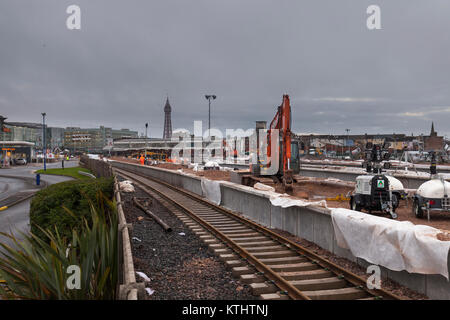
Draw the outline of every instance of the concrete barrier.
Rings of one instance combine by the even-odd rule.
[[[268,195],[255,189],[248,187],[224,181],[221,185],[221,205],[229,209],[240,213],[244,216],[267,227],[280,229],[312,242],[333,253],[356,263],[366,268],[370,263],[354,256],[349,250],[338,246],[335,237],[330,210],[325,208],[315,207],[293,207],[285,208],[273,206]],[[405,271],[393,271],[380,266],[382,277],[391,279],[407,287],[424,294],[433,299],[445,299],[450,300],[450,284],[445,277],[438,275],[430,275],[409,273]],[[180,187],[202,196],[201,183],[201,178],[171,170],[114,161],[112,162],[113,167],[125,169],[137,173],[163,180],[175,186]]]

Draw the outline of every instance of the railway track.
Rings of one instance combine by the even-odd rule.
[[[340,300],[375,300],[379,299],[396,300],[400,298],[382,289],[369,290],[364,279],[323,258],[311,251],[236,213],[216,205],[197,195],[153,178],[144,177],[134,173],[114,168],[116,173],[132,181],[150,195],[154,197],[170,210],[201,238],[208,245],[242,282],[247,283],[252,288],[253,294],[258,295],[263,299]]]

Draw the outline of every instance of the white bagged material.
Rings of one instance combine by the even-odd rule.
[[[155,290],[154,290],[150,288],[145,288],[146,291],[148,295],[150,295],[154,294]]]
[[[354,256],[364,259],[370,263],[383,266],[394,271],[406,270],[411,273],[430,274],[440,274],[449,279],[447,258],[450,246],[450,241],[440,241],[436,237],[441,231],[432,227],[421,225],[415,225],[408,221],[398,221],[341,208],[333,208],[331,215],[337,243],[341,247],[349,249]]]
[[[275,188],[272,187],[264,184],[262,183],[257,182],[253,187],[258,190],[266,191],[270,191],[275,192]]]
[[[133,192],[135,191],[134,186],[133,186],[131,181],[127,180],[124,181],[120,182],[119,183],[119,187],[121,191],[126,192]]]
[[[221,200],[220,181],[215,181],[204,178],[202,178],[201,181],[201,185],[203,196],[204,196],[209,200],[214,203],[220,206]]]
[[[204,167],[211,168],[220,167],[219,163],[216,161],[209,161],[205,163]]]
[[[136,274],[146,281],[146,282],[150,282],[151,280],[146,274],[142,272],[136,271]]]
[[[318,201],[312,202],[299,199],[295,199],[291,198],[286,195],[276,194],[274,194],[270,196],[270,201],[273,206],[279,206],[283,208],[285,208],[293,206],[303,207],[312,206],[318,206],[322,207],[327,208],[327,205],[325,200]]]

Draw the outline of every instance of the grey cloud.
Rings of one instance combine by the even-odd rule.
[[[203,94],[213,93],[219,97],[212,104],[212,124],[221,128],[251,128],[256,120],[272,120],[283,93],[290,93],[293,107],[293,127],[296,132],[341,133],[348,127],[355,133],[379,133],[383,132],[414,133],[427,132],[433,119],[439,134],[449,134],[450,112],[429,106],[450,106],[450,42],[448,38],[450,3],[444,0],[428,1],[419,0],[375,1],[382,9],[382,30],[370,31],[365,27],[366,9],[374,1],[360,0],[323,1],[215,0],[162,0],[142,1],[80,0],[76,2],[82,8],[82,31],[70,31],[65,28],[66,9],[73,1],[42,0],[38,1],[1,0],[0,8],[0,113],[13,121],[40,121],[40,112],[47,111],[49,125],[110,126],[117,128],[127,127],[143,132],[145,122],[149,122],[152,136],[162,136],[163,110],[166,94],[171,98],[173,127],[192,130],[193,120],[202,120],[207,127],[207,103]]]

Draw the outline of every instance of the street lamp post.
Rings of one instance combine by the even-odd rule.
[[[348,147],[349,139],[349,133],[350,129],[345,129],[345,130],[347,133],[347,139],[346,144]],[[351,151],[350,153],[350,147],[349,149],[349,155],[352,159]]]
[[[148,137],[147,135],[148,123],[145,123],[145,162],[147,159],[147,137]]]
[[[394,144],[394,156],[397,161],[397,140],[395,135],[395,131],[393,134]]]
[[[43,118],[43,153],[44,159],[44,171],[46,171],[46,136],[45,123],[45,119],[46,113],[41,113],[41,114]]]
[[[5,149],[5,136],[4,125],[4,121],[8,118],[1,116],[0,117],[0,130],[2,131],[3,149]],[[3,161],[2,166],[6,166],[6,150],[2,150],[3,156]]]
[[[211,105],[211,99],[214,100],[216,99],[216,95],[205,95],[205,97],[208,101],[209,102],[209,106],[208,119],[209,119],[208,124],[209,122],[208,129],[209,129],[208,132],[210,135],[211,123],[210,111]]]

